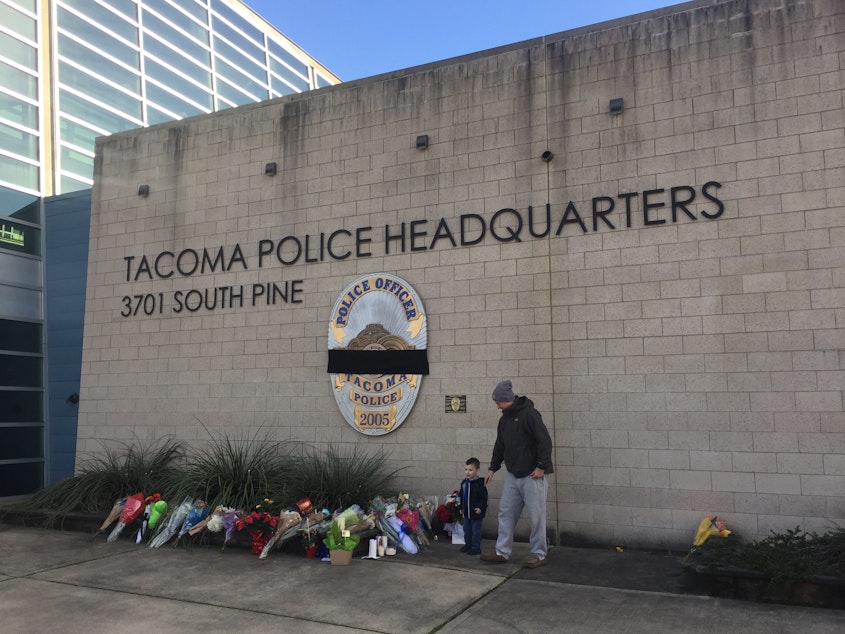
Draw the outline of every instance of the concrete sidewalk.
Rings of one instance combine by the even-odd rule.
[[[3,632],[220,632],[224,631],[328,633],[375,632],[406,634],[433,632],[668,632],[790,632],[839,633],[845,631],[845,611],[794,607],[709,598],[681,568],[676,557],[599,550],[556,548],[550,553],[548,566],[532,570],[519,567],[528,554],[526,544],[517,544],[511,564],[488,564],[459,553],[456,546],[440,542],[414,556],[403,554],[377,560],[354,559],[350,566],[341,567],[278,551],[261,561],[244,549],[197,546],[152,550],[124,540],[109,544],[105,536],[0,524],[0,620]]]

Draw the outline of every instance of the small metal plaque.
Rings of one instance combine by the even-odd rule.
[[[445,413],[466,413],[466,395],[453,396],[447,395],[445,397]]]

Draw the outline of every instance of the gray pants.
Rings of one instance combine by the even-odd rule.
[[[498,514],[498,534],[496,546],[496,553],[509,558],[512,548],[515,528],[524,507],[527,513],[531,528],[530,539],[530,552],[543,558],[547,554],[546,531],[546,514],[547,476],[540,479],[532,479],[531,477],[517,478],[507,471]]]

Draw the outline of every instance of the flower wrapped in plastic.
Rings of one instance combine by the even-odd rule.
[[[193,505],[193,497],[187,496],[179,506],[172,510],[166,523],[162,525],[158,533],[154,536],[149,545],[150,548],[159,548],[170,540],[180,529]]]
[[[695,540],[693,546],[684,559],[685,564],[690,562],[694,553],[712,537],[718,537],[727,538],[732,532],[726,528],[724,521],[717,516],[707,515],[701,521],[696,532]]]
[[[115,501],[112,508],[99,529],[99,532],[104,533],[108,528],[110,526],[119,519],[126,501],[129,498],[122,498]]]
[[[241,518],[243,514],[242,510],[229,507],[223,507],[223,511],[221,521],[224,532],[224,540],[220,551],[224,550],[229,541],[231,541],[236,529],[237,520]]]
[[[271,538],[264,546],[259,556],[259,559],[265,559],[273,548],[280,546],[289,539],[297,534],[300,525],[303,521],[299,511],[285,511],[279,515],[279,521]]]
[[[108,542],[115,542],[125,527],[135,521],[145,511],[144,494],[139,492],[127,498],[122,509],[119,520],[107,539]]]
[[[160,510],[162,505],[166,509],[166,502],[162,501],[160,493],[156,493],[146,497],[144,500],[145,505],[142,517],[141,525],[137,531],[135,540],[137,544],[142,543],[147,538],[150,531],[154,528],[155,524],[150,525],[150,519],[157,504]],[[157,514],[156,523],[161,513],[161,510]]]
[[[413,533],[407,524],[396,515],[399,510],[399,502],[394,498],[376,497],[371,502],[371,511],[376,526],[380,532],[388,538],[388,543],[396,547],[400,547],[409,554],[417,554],[419,547],[414,538]]]
[[[193,528],[202,522],[208,514],[209,510],[205,502],[201,499],[197,499],[193,503],[185,518],[175,541],[173,545],[176,546],[181,538]]]
[[[694,547],[700,547],[711,537],[727,537],[732,531],[727,530],[723,520],[715,516],[707,515],[700,523],[696,533]]]

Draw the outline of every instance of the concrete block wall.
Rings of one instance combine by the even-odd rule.
[[[845,351],[845,224],[843,210],[845,8],[833,0],[695,2],[453,60],[99,140],[97,151],[78,446],[81,453],[98,449],[100,439],[174,435],[200,445],[213,433],[268,433],[285,440],[385,448],[402,471],[401,486],[414,493],[444,495],[457,487],[466,457],[489,461],[497,418],[489,392],[505,376],[536,402],[554,438],[556,470],[549,492],[549,519],[556,541],[685,547],[705,513],[716,513],[748,537],[796,526],[822,531],[845,518]],[[380,271],[399,275],[418,291],[427,314],[429,366],[412,413],[398,429],[381,437],[364,437],[345,422],[337,408],[326,371],[328,318],[338,295],[356,276]],[[158,253],[221,250],[228,267],[189,274],[158,275],[152,264]],[[176,295],[244,285],[244,304],[176,311]],[[253,284],[297,285],[296,302],[251,302]],[[338,230],[346,231],[335,246],[349,257],[334,257],[312,245]],[[467,414],[444,413],[444,395],[467,396]],[[491,485],[493,508],[485,532],[493,532],[501,475]],[[291,236],[313,249],[296,260]],[[622,97],[623,113],[609,114],[609,100]],[[429,148],[415,149],[420,134],[429,134]],[[277,175],[264,176],[264,164],[277,162]],[[150,184],[149,197],[136,196],[139,184]],[[262,258],[259,244],[280,248]]]

